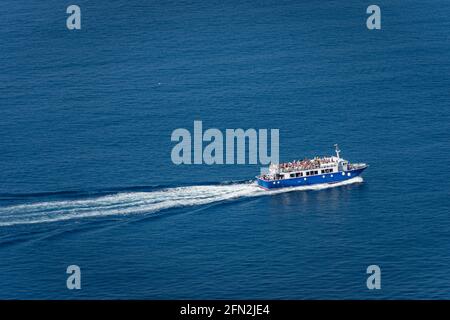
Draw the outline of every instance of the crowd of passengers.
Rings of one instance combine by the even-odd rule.
[[[316,158],[312,159],[295,160],[291,162],[278,164],[281,173],[285,173],[288,172],[305,170],[316,169],[320,168],[321,164],[331,164],[337,162],[331,158],[323,157],[325,158],[314,157]],[[262,175],[261,178],[265,180],[277,180],[281,179],[281,176],[275,175],[276,176],[268,175]]]
[[[315,169],[320,168],[321,164],[325,164],[334,163],[335,161],[331,158],[324,157],[324,158],[315,157],[314,159],[294,160],[293,162],[283,163],[278,166],[280,170],[280,172],[287,172],[304,170]]]

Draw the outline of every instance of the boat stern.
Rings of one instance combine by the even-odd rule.
[[[271,181],[266,180],[259,176],[256,177],[257,181],[257,185],[261,188],[265,190],[269,190],[273,188],[273,184],[271,184]]]

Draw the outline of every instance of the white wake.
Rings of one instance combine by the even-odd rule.
[[[302,190],[318,190],[361,182],[364,181],[360,176],[346,181],[330,185],[324,184],[287,188],[271,191],[265,191],[258,187],[255,182],[224,185],[190,186],[185,187],[171,188],[148,192],[126,192],[94,198],[79,200],[74,200],[39,202],[28,204],[0,207],[0,227],[24,224],[31,224],[61,221],[75,219],[119,215],[153,213],[166,209],[181,207],[203,205],[240,198],[262,196]]]

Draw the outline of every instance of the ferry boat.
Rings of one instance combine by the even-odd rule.
[[[340,151],[338,145],[334,144],[335,148],[336,156],[324,157],[317,157],[310,159],[297,160],[289,163],[271,164],[268,173],[263,175],[257,176],[257,182],[260,187],[267,190],[278,188],[300,186],[319,184],[331,184],[351,179],[360,175],[368,166],[366,163],[352,163],[340,157]]]

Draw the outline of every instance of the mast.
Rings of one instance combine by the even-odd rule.
[[[340,157],[340,154],[341,150],[339,148],[338,144],[334,144],[335,148],[336,155],[339,161]]]

